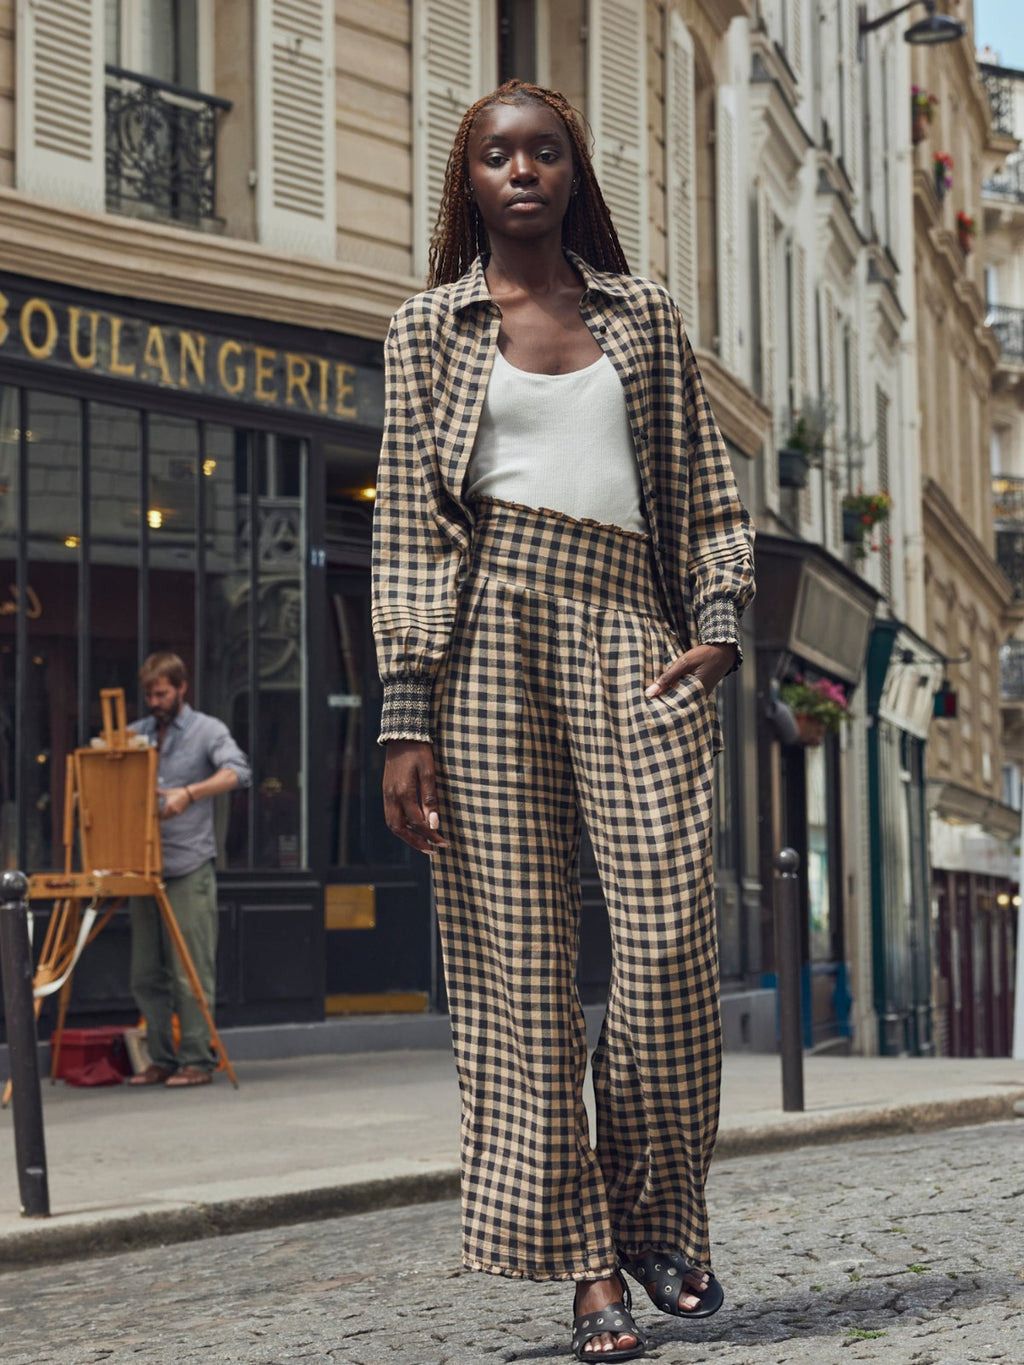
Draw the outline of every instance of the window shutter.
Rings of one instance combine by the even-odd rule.
[[[807,251],[798,241],[794,246],[794,297],[793,301],[794,325],[796,398],[799,404],[809,393],[809,360],[807,279]]]
[[[739,357],[739,298],[738,220],[739,198],[735,91],[729,87],[720,87],[717,93],[717,186],[719,333],[719,353],[723,363],[729,370],[738,371]]]
[[[807,251],[798,241],[793,243],[793,296],[792,300],[794,359],[794,402],[799,406],[810,396],[809,363],[807,276]],[[800,493],[800,513],[802,521],[810,523],[813,519],[812,489],[810,484]]]
[[[790,0],[789,56],[793,72],[798,78],[802,76],[804,67],[804,11],[803,0]]]
[[[631,271],[643,275],[648,270],[648,217],[645,6],[643,0],[591,0],[587,84],[588,115],[594,134],[594,166]]]
[[[493,64],[487,60],[494,39],[485,12],[497,7],[480,5],[471,0],[422,0],[413,6],[414,154],[414,255],[416,274],[426,277],[430,244],[438,212],[448,159],[459,123],[467,108],[493,88]]]
[[[274,250],[328,259],[336,255],[336,213],[333,44],[334,8],[332,0],[257,0],[257,39],[259,86],[257,97],[258,180],[257,185],[257,222],[260,242]]]
[[[96,210],[105,206],[103,56],[104,0],[21,0],[17,9],[17,150],[16,173],[18,188],[31,195]]]
[[[771,506],[778,506],[778,462],[775,449],[788,436],[788,412],[779,408],[775,392],[775,343],[776,321],[775,294],[775,220],[770,201],[762,188],[758,202],[758,248],[760,323],[760,373],[762,401],[771,407],[775,417],[772,447],[765,465],[765,494]]]
[[[881,491],[890,492],[889,420],[890,400],[882,387],[876,387],[877,488]],[[891,602],[893,594],[893,559],[888,524],[884,523],[878,532],[881,549],[881,588],[887,599]]]
[[[855,191],[859,191],[861,135],[860,104],[860,75],[857,55],[860,38],[858,20],[859,6],[851,4],[847,12],[843,59],[846,68],[844,86],[846,109],[840,111],[840,117],[846,119],[846,171]]]
[[[841,393],[840,380],[840,360],[837,348],[837,340],[842,334],[843,320],[830,292],[826,287],[822,297],[822,310],[825,323],[824,336],[824,392],[819,396],[825,401],[830,401],[834,404]],[[837,514],[839,490],[833,483],[826,491],[822,504],[825,521],[821,530],[822,543],[830,546],[836,544],[838,539]],[[831,431],[826,438],[826,449],[819,477],[828,480],[834,457],[828,453],[832,435]]]
[[[693,42],[680,16],[674,11],[670,14],[666,56],[665,125],[668,286],[681,312],[691,344],[697,345],[699,336],[698,249],[697,233],[694,76]]]
[[[679,15],[673,10],[669,17],[669,32],[665,47],[665,164],[666,230],[668,240],[669,290],[679,307],[691,344],[698,344],[700,311],[698,301],[698,244],[696,240],[696,166],[694,88],[694,43]]]

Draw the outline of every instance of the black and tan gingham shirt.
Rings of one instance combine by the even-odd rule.
[[[394,316],[386,343],[386,414],[375,509],[373,619],[379,669],[385,688],[380,740],[404,738],[431,741],[431,681],[445,656],[453,625],[461,573],[467,564],[474,513],[464,499],[464,483],[497,344],[501,315],[488,290],[481,256],[459,281],[413,296]],[[594,270],[572,253],[566,253],[585,284],[580,314],[618,373],[624,388],[659,581],[675,628],[684,642],[738,643],[738,617],[753,596],[753,535],[677,309],[667,292],[652,281]]]

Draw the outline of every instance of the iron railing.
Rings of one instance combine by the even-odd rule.
[[[1000,647],[1000,695],[1002,700],[1016,702],[1024,701],[1024,640],[1013,639],[1006,642]]]
[[[1024,531],[1024,477],[999,474],[992,477],[993,512],[996,529],[1020,531]]]
[[[149,212],[156,216],[196,225],[216,218],[216,147],[217,115],[230,109],[232,102],[111,65],[106,65],[106,204],[111,211]]]
[[[997,337],[1003,358],[1012,362],[1024,364],[1024,309],[991,303],[987,307],[986,321]]]
[[[1024,600],[1024,477],[999,474],[992,477],[992,490],[996,561],[1012,585],[1015,600]]]
[[[1015,136],[1013,112],[1015,84],[1022,79],[1020,71],[989,64],[979,64],[979,74],[988,94],[992,111],[993,125],[997,132],[1010,136]]]
[[[984,180],[982,186],[983,196],[1024,203],[1024,158],[1017,153],[1010,157],[999,171]]]

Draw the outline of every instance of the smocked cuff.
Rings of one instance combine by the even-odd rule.
[[[739,616],[734,602],[727,598],[715,598],[705,603],[697,612],[697,632],[699,644],[730,644],[736,647],[736,657],[730,673],[740,666],[743,658],[739,640]]]
[[[431,707],[431,684],[429,678],[417,677],[408,677],[385,681],[380,731],[378,743],[383,744],[390,740],[413,740],[432,744],[430,717]]]

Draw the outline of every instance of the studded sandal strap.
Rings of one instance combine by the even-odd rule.
[[[658,1309],[674,1316],[698,1318],[711,1315],[720,1305],[724,1297],[720,1287],[710,1271],[708,1289],[701,1295],[686,1286],[685,1277],[692,1273],[703,1273],[689,1262],[681,1252],[662,1253],[648,1251],[638,1255],[623,1258],[625,1267],[636,1280],[646,1287],[653,1286],[653,1292],[648,1288],[652,1301]],[[694,1294],[698,1299],[707,1300],[705,1308],[680,1310],[679,1303],[684,1294]]]
[[[614,1301],[596,1312],[578,1315],[573,1321],[572,1349],[577,1358],[588,1358],[583,1353],[583,1348],[593,1339],[605,1333],[616,1335],[628,1334],[637,1337],[638,1346],[591,1353],[596,1358],[608,1363],[634,1359],[643,1353],[646,1337],[637,1326],[624,1302]]]

